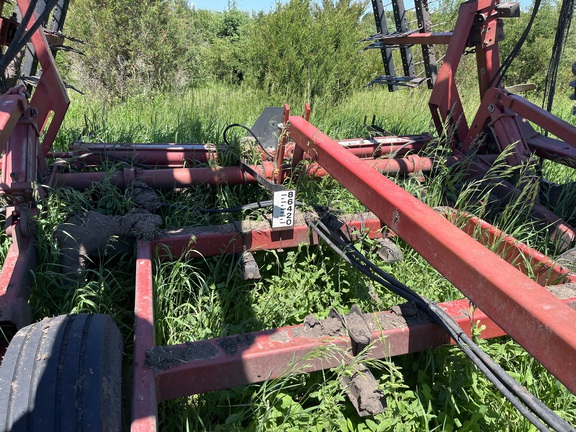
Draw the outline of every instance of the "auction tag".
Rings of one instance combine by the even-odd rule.
[[[294,224],[295,207],[296,199],[295,201],[296,194],[296,190],[285,190],[281,191],[273,191],[273,213],[272,228],[291,228]]]

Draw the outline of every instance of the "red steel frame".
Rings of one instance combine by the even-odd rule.
[[[307,334],[304,325],[291,326],[236,336],[206,340],[179,345],[155,347],[154,336],[154,305],[153,262],[157,253],[161,259],[177,258],[193,250],[199,256],[297,246],[304,243],[313,244],[318,240],[305,226],[297,226],[291,238],[280,241],[281,233],[266,228],[244,232],[218,227],[203,232],[182,233],[148,242],[138,242],[137,253],[133,407],[132,431],[150,431],[156,428],[157,405],[162,401],[239,385],[255,383],[293,373],[305,373],[336,366],[351,359],[351,340],[344,334],[337,336],[316,336]],[[561,315],[567,310],[576,315],[576,288],[567,298],[559,299],[545,289],[545,285],[563,283],[576,283],[576,276],[535,250],[530,248],[478,218],[468,217],[462,231],[432,210],[434,222],[443,221],[451,234],[459,233],[459,237],[468,239],[467,244],[488,258],[488,264],[499,263],[495,270],[504,270],[529,285],[532,290],[549,302],[544,304],[528,301],[531,306],[539,306],[550,316]],[[403,326],[389,323],[391,311],[369,314],[379,326],[373,330],[372,339],[374,344],[368,355],[375,358],[383,358],[426,350],[453,342],[441,328],[427,320]],[[487,338],[502,336],[508,333],[480,309],[476,309],[469,300],[464,299],[439,304],[470,335],[473,326],[485,326],[480,336]],[[373,218],[349,223],[358,229],[362,226],[374,234],[381,224],[380,218]],[[498,251],[514,264],[509,264],[467,235],[478,232],[486,245],[496,245]],[[170,363],[166,367],[151,366],[149,359],[153,351],[166,353]],[[537,269],[537,284],[522,274],[530,267]],[[208,355],[192,357],[183,354],[195,349]],[[556,348],[554,344],[545,344],[538,352],[543,353]],[[234,353],[224,349],[228,341],[236,346]],[[403,199],[410,197],[405,191],[392,193]],[[310,356],[327,349],[329,356]],[[517,312],[521,307],[506,307],[506,312]],[[520,325],[515,325],[514,332],[525,334]],[[480,289],[488,289],[488,280]],[[447,214],[448,219],[454,219],[454,214]],[[474,267],[468,263],[469,270],[473,273]],[[558,356],[565,361],[568,357]]]
[[[251,169],[280,184],[304,160],[307,175],[332,175],[374,213],[349,221],[349,225],[376,238],[385,229],[401,237],[469,298],[440,304],[469,334],[476,323],[485,326],[481,337],[512,336],[572,391],[576,393],[576,378],[572,372],[576,363],[576,291],[566,286],[561,296],[554,285],[576,282],[576,276],[553,261],[478,218],[466,215],[462,228],[453,225],[461,219],[452,212],[440,215],[380,174],[428,171],[436,164],[434,160],[413,154],[430,144],[431,135],[336,142],[309,123],[310,107],[306,106],[304,117],[293,116],[285,105],[283,122],[286,128],[272,162],[264,161]],[[239,228],[235,225],[216,227],[190,228],[150,242],[138,241],[136,262],[134,368],[132,408],[132,431],[151,431],[157,427],[157,406],[160,401],[237,385],[259,382],[294,372],[308,372],[334,366],[352,358],[350,338],[344,334],[329,337],[307,334],[305,324],[197,342],[174,346],[155,347],[153,260],[184,256],[205,256],[292,247],[319,242],[302,222],[290,230],[276,231],[267,226]],[[32,320],[27,300],[31,284],[29,269],[35,268],[34,230],[29,218],[34,215],[33,190],[47,171],[45,156],[71,158],[81,156],[82,161],[97,165],[102,157],[130,158],[151,168],[131,168],[111,176],[111,183],[124,188],[135,178],[161,188],[223,183],[232,184],[254,183],[259,180],[238,167],[184,168],[185,161],[217,162],[215,148],[199,145],[122,145],[78,144],[69,152],[49,152],[69,103],[44,34],[40,29],[31,39],[42,68],[42,78],[29,104],[22,86],[0,97],[0,150],[3,154],[1,192],[15,204],[8,211],[8,230],[13,240],[0,274],[0,313],[3,325],[18,329]],[[429,102],[439,136],[450,130],[453,154],[446,163],[457,163],[480,146],[478,134],[490,128],[501,150],[514,143],[515,149],[508,162],[512,164],[525,163],[530,152],[572,167],[576,166],[576,129],[519,97],[491,85],[498,77],[500,28],[496,0],[471,0],[463,4],[453,33],[419,33],[385,39],[391,44],[448,44],[448,50]],[[373,328],[371,356],[381,358],[429,349],[452,341],[441,328],[426,320],[392,325],[390,311],[367,315],[380,326]],[[480,95],[483,100],[471,126],[467,124],[454,78],[464,49],[473,46],[476,50]],[[54,170],[49,184],[83,189],[104,179],[104,172],[61,174]],[[574,229],[546,210],[535,212],[558,225],[569,240],[574,238]],[[535,134],[526,119],[550,131],[562,141]],[[170,361],[151,363],[151,357],[165,351]],[[331,351],[329,356],[312,358],[308,355],[322,349]],[[192,347],[207,354],[195,357],[185,353]],[[234,341],[236,351],[222,349],[222,345]],[[29,7],[28,0],[17,0],[22,11]],[[534,281],[526,275],[529,269],[534,273]],[[482,162],[474,169],[484,171]],[[3,20],[2,25],[16,25]]]

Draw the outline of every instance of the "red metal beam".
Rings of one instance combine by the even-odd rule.
[[[460,227],[463,231],[477,240],[482,244],[494,251],[506,261],[526,275],[531,275],[542,286],[548,286],[569,283],[576,283],[576,275],[543,254],[510,236],[487,222],[481,219],[453,209],[449,209],[441,213],[450,221]],[[462,218],[466,219],[462,225]]]
[[[298,216],[293,230],[273,231],[269,222],[257,222],[243,221],[236,224],[185,228],[172,233],[165,233],[164,237],[153,240],[152,245],[161,259],[172,259],[188,254],[189,257],[211,256],[229,253],[240,253],[246,251],[266,250],[297,247],[302,244],[318,244],[318,237],[314,232],[310,232],[309,227],[304,223],[303,216]],[[381,237],[380,231],[383,224],[369,212],[356,215],[345,215],[341,217],[350,226],[359,231],[364,231],[372,238]]]
[[[148,352],[148,363],[155,372],[157,378],[160,401],[242,385],[259,382],[292,374],[305,373],[338,366],[352,359],[350,338],[345,334],[344,328],[339,328],[337,318],[330,318],[322,322],[281,328],[172,346],[159,346]],[[426,316],[413,311],[403,314],[401,305],[390,311],[364,315],[372,328],[371,340],[375,342],[367,352],[369,358],[384,358],[427,350],[453,342],[441,327],[431,322]],[[505,335],[503,331],[481,311],[471,306],[468,300],[458,300],[439,304],[459,325],[469,336],[473,325],[486,327],[480,334],[484,339]],[[576,293],[573,289],[571,298],[563,300],[567,308],[576,306]],[[322,326],[331,329],[324,334],[320,330]]]
[[[185,163],[190,161],[202,163],[207,163],[218,159],[216,146],[199,144],[146,144],[124,143],[111,143],[107,144],[75,142],[69,152],[50,152],[47,157],[54,158],[78,158],[84,165],[95,164],[100,165],[104,159],[124,158],[134,162],[156,166],[182,167]]]
[[[154,330],[154,294],[152,264],[152,251],[149,243],[140,241],[137,245],[136,275],[135,288],[135,314],[134,337],[133,379],[132,400],[132,415],[131,432],[149,432],[157,430],[157,403],[158,405],[156,382],[153,372],[146,364],[146,351],[155,345]]]
[[[35,269],[36,265],[36,252],[34,238],[33,236],[23,236],[18,233],[19,229],[18,224],[12,225],[12,243],[5,258],[0,275],[0,323],[13,325],[17,330],[33,322],[32,321],[32,314],[28,301],[32,280],[31,270]]]
[[[37,123],[41,126],[40,131],[44,133],[42,148],[43,155],[46,156],[52,145],[66,113],[70,102],[63,83],[58,71],[44,32],[44,30],[41,26],[31,37],[31,41],[34,47],[34,50],[42,69],[42,73],[41,78],[34,92],[30,105],[37,109]],[[23,16],[30,6],[30,0],[18,0],[17,2]],[[31,20],[28,27],[33,25],[37,18],[35,14]]]
[[[412,33],[404,36],[400,35],[396,36],[393,35],[387,36],[376,42],[386,45],[410,45],[414,44],[427,45],[446,45],[450,43],[453,33],[451,32],[428,32],[426,33]]]
[[[226,167],[193,168],[141,169],[127,168],[122,171],[111,174],[107,172],[92,172],[56,174],[51,182],[51,186],[57,186],[72,187],[78,189],[86,189],[97,183],[108,181],[113,185],[124,189],[134,180],[139,180],[155,188],[168,188],[224,184],[233,185],[257,183],[257,179],[237,166],[224,166]],[[416,155],[410,155],[405,158],[364,159],[359,161],[367,167],[374,167],[382,172],[403,174],[421,171],[430,171],[434,165],[434,160],[430,158],[420,157]],[[260,165],[250,167],[255,171],[260,172],[263,177],[272,180],[274,176],[274,162],[264,162]],[[307,174],[313,176],[320,177],[326,174],[323,168],[317,164],[312,163],[306,166]],[[462,156],[456,155],[448,157],[445,163],[450,165],[462,160]],[[343,148],[343,152],[349,152]]]
[[[511,336],[524,347],[572,391],[576,393],[576,376],[572,373],[576,364],[576,312],[559,300],[553,295],[492,252],[455,227],[431,209],[375,170],[366,168],[360,159],[344,151],[335,141],[301,118],[292,116],[290,120],[290,137],[383,221],[389,228],[395,232],[486,313]]]

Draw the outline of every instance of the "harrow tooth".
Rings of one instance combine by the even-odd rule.
[[[377,252],[378,256],[387,263],[391,263],[403,261],[403,256],[402,252],[395,243],[391,240],[387,238],[381,238],[377,240],[380,243],[380,247]]]
[[[365,366],[361,364],[356,364],[352,366],[354,371],[352,375],[342,377],[341,381],[342,385],[346,387],[349,399],[360,417],[365,417],[375,415],[384,412],[387,406],[386,402],[386,398],[382,390],[379,388],[378,383],[371,371]]]
[[[253,254],[250,252],[243,252],[240,256],[241,273],[243,280],[253,280],[261,278],[259,267],[255,259]]]

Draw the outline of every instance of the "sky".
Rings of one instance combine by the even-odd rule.
[[[238,9],[250,12],[256,12],[260,11],[269,12],[275,8],[277,2],[285,3],[289,0],[235,0],[236,5]],[[219,11],[223,11],[227,9],[229,4],[235,1],[233,0],[188,0],[190,5],[194,5],[198,9],[209,9]],[[523,11],[527,11],[533,0],[519,0]],[[409,0],[405,0],[406,5],[407,4],[412,2]],[[390,2],[384,1],[385,4]]]
[[[275,8],[276,0],[236,0],[236,7],[241,10],[250,11],[261,11],[268,12]],[[194,0],[189,2],[190,4],[194,4],[197,9],[208,9],[220,11],[226,10],[228,7],[229,0]],[[286,0],[282,0],[283,4]]]

